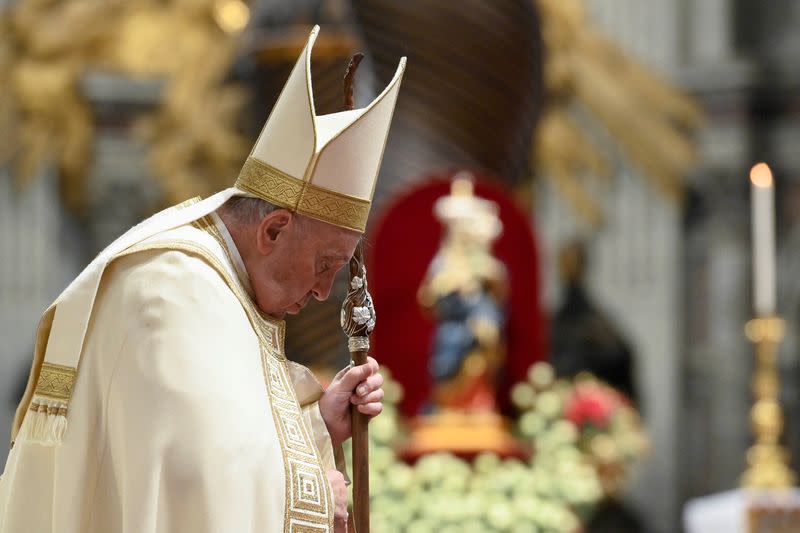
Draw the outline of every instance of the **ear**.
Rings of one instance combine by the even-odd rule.
[[[259,224],[256,233],[256,243],[259,253],[263,255],[268,255],[273,250],[279,239],[284,238],[287,232],[293,228],[294,224],[294,218],[291,212],[285,209],[277,209],[264,217]]]

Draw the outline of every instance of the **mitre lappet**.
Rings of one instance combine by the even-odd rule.
[[[359,232],[364,232],[374,190],[405,65],[405,58],[401,59],[395,75],[385,89],[367,107],[318,116],[315,111],[311,72],[311,52],[320,27],[315,26],[234,185],[204,200],[189,201],[156,214],[127,232],[102,251],[45,312],[38,328],[33,366],[25,395],[18,409],[12,433],[12,441],[20,439],[52,446],[60,444],[67,426],[70,402],[88,326],[101,278],[107,265],[126,250],[158,234],[190,223],[211,213],[235,195],[257,197],[300,214]]]

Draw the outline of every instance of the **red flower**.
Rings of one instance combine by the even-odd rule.
[[[622,404],[622,400],[618,393],[612,389],[595,383],[580,383],[575,386],[571,395],[565,403],[564,414],[567,419],[572,421],[579,429],[588,424],[601,429],[607,428],[616,409]]]

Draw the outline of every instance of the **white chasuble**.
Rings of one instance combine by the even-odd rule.
[[[105,267],[88,324],[69,406],[69,423],[58,446],[25,439],[44,418],[26,415],[0,481],[0,533],[211,533],[332,532],[333,501],[325,470],[335,468],[334,453],[317,402],[323,391],[308,370],[287,360],[283,352],[284,323],[260,315],[238,276],[229,251],[208,216],[191,224],[160,232],[123,250]],[[60,342],[52,334],[48,343]]]

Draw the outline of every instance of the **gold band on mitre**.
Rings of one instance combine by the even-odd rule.
[[[294,177],[254,157],[247,157],[234,186],[273,204],[319,220],[362,233],[365,231],[370,208],[370,201],[323,188]]]

